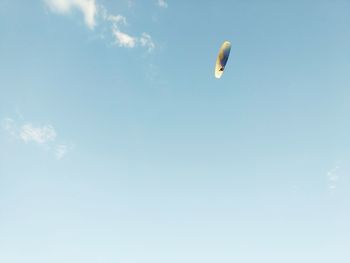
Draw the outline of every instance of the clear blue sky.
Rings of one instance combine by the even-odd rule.
[[[239,1],[44,0],[40,1],[0,0],[0,262],[9,263],[210,263],[214,262],[269,263],[350,262],[350,2],[345,0]],[[214,76],[214,65],[219,47],[225,39],[232,42],[231,55],[223,77],[218,81]]]

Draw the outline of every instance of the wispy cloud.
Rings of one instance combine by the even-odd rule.
[[[55,149],[55,157],[58,161],[59,160],[63,159],[65,155],[66,155],[69,150],[71,150],[72,147],[70,145],[64,144],[59,144],[61,145],[57,145]]]
[[[26,124],[25,124],[20,128],[19,137],[26,143],[33,141],[39,144],[45,144],[47,143],[55,140],[57,135],[55,129],[50,125],[39,126],[35,127],[30,123]]]
[[[96,26],[97,6],[95,0],[44,0],[46,4],[49,8],[52,11],[59,14],[67,14],[71,13],[74,9],[79,11],[83,14],[86,25],[91,29],[92,29]]]
[[[158,6],[162,8],[167,8],[168,6],[167,2],[164,0],[158,0],[157,3]]]
[[[155,47],[155,45],[150,35],[146,33],[142,33],[142,35],[139,40],[139,41],[141,45],[142,46],[147,48],[150,53]]]
[[[113,34],[115,38],[116,44],[120,46],[121,47],[133,48],[135,47],[137,42],[137,38],[131,36],[127,34],[122,32],[115,28],[113,28]]]
[[[107,20],[112,22],[115,23],[120,24],[127,25],[126,18],[124,16],[120,15],[108,15],[106,18]]]
[[[140,46],[146,48],[149,53],[155,48],[155,44],[151,36],[147,33],[142,33],[140,37],[133,36],[121,30],[121,27],[128,25],[127,21],[125,17],[121,15],[115,15],[109,14],[105,7],[101,8],[103,14],[102,16],[104,20],[110,22],[112,30],[112,34],[114,38],[114,43],[120,47],[130,48],[134,48]]]
[[[100,5],[99,9],[99,13],[103,20],[108,21],[116,25],[122,24],[123,25],[127,25],[126,17],[119,14],[118,15],[110,14],[106,8],[102,5]]]
[[[113,34],[115,38],[115,44],[116,44],[121,47],[132,48],[139,46],[147,48],[147,51],[150,52],[155,48],[155,44],[152,39],[150,35],[146,33],[142,33],[141,37],[134,37],[126,33],[122,32],[117,28],[113,28]]]
[[[340,161],[338,161],[334,167],[330,170],[327,173],[328,184],[328,188],[330,192],[334,192],[336,190],[338,181],[339,181],[339,177]]]
[[[155,44],[150,34],[146,33],[142,33],[140,37],[131,35],[122,28],[128,25],[126,17],[120,14],[111,14],[104,5],[98,4],[96,0],[43,0],[51,11],[58,14],[65,15],[72,13],[73,10],[78,10],[84,15],[85,23],[91,30],[97,27],[98,22],[101,27],[108,25],[111,35],[113,38],[113,42],[116,46],[128,48],[132,48],[141,47],[146,48],[149,53],[155,48]],[[160,0],[157,4],[162,7],[166,7],[167,3],[163,0]]]
[[[44,146],[45,149],[54,149],[54,154],[57,160],[61,160],[66,154],[71,147],[65,144],[60,144],[56,141],[58,136],[55,129],[52,125],[48,124],[44,125],[34,125],[33,123],[27,122],[18,124],[14,119],[10,118],[4,118],[1,122],[1,128],[11,137],[26,144],[30,143],[34,143],[41,146]]]

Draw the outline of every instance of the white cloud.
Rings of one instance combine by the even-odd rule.
[[[150,52],[155,48],[155,44],[151,37],[148,33],[144,33],[139,37],[133,36],[123,30],[122,27],[128,25],[126,17],[119,14],[111,14],[103,4],[96,4],[97,0],[43,0],[52,12],[64,15],[71,13],[75,9],[83,13],[86,25],[91,29],[94,29],[97,24],[97,20],[101,21],[100,25],[102,32],[107,29],[103,25],[107,25],[110,31],[116,45],[120,47],[130,48],[141,47],[146,48]],[[168,4],[163,0],[159,0],[158,5],[165,8]],[[102,34],[102,38],[105,38],[104,34]]]
[[[142,33],[142,35],[140,39],[139,39],[141,46],[146,47],[147,47],[149,52],[152,51],[155,47],[155,45],[150,35],[146,33]]]
[[[31,141],[35,142],[39,144],[45,144],[51,141],[55,140],[57,135],[55,130],[51,125],[47,125],[39,127],[35,127],[31,124],[30,123],[22,126],[19,133],[19,137],[26,143]]]
[[[151,52],[155,47],[155,45],[150,35],[146,33],[142,33],[141,37],[140,38],[132,36],[126,33],[120,31],[117,27],[118,26],[114,26],[113,31],[113,35],[115,39],[115,43],[119,46],[121,47],[132,48],[139,46],[147,48],[148,52]]]
[[[121,15],[114,15],[108,14],[107,10],[103,7],[104,16],[103,14],[104,20],[105,20],[111,23],[112,30],[112,34],[114,38],[115,44],[116,44],[120,47],[133,48],[140,46],[141,47],[147,48],[148,52],[150,52],[155,48],[155,44],[152,39],[152,38],[149,34],[144,32],[140,37],[133,36],[125,32],[120,29],[121,26],[126,26],[127,22],[125,17]]]
[[[3,131],[4,131],[13,138],[26,144],[30,142],[36,143],[41,146],[45,149],[53,152],[57,160],[61,160],[67,153],[67,152],[71,150],[71,146],[57,142],[57,133],[55,129],[52,125],[38,125],[36,126],[31,123],[26,123],[18,125],[16,121],[10,118],[4,118],[1,122],[1,127]]]
[[[158,0],[157,4],[158,4],[159,7],[163,8],[167,8],[168,6],[167,2],[164,0]]]
[[[126,17],[122,15],[118,14],[119,15],[110,14],[106,8],[102,5],[99,5],[99,14],[103,20],[111,22],[114,26],[117,26],[118,24],[127,25]]]
[[[95,0],[44,0],[47,5],[50,9],[52,11],[61,14],[67,14],[71,13],[73,9],[76,9],[83,13],[85,22],[87,26],[91,29],[92,29],[96,26],[97,6]]]
[[[136,47],[137,40],[138,39],[127,34],[122,32],[115,28],[113,28],[113,31],[112,31],[115,38],[117,44],[121,47],[133,48]]]

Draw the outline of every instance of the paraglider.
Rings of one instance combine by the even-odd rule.
[[[219,51],[219,53],[217,57],[215,69],[215,77],[219,79],[222,75],[224,71],[227,61],[229,57],[231,47],[231,43],[229,41],[225,41],[222,45]]]

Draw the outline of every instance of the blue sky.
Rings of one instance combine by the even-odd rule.
[[[13,263],[83,263],[262,262],[350,262],[350,140],[350,62],[350,1],[293,1],[223,1],[119,0],[41,0],[34,1],[0,0],[0,262]],[[219,47],[225,39],[232,42],[231,54],[223,77],[219,80],[214,78],[214,66]]]

